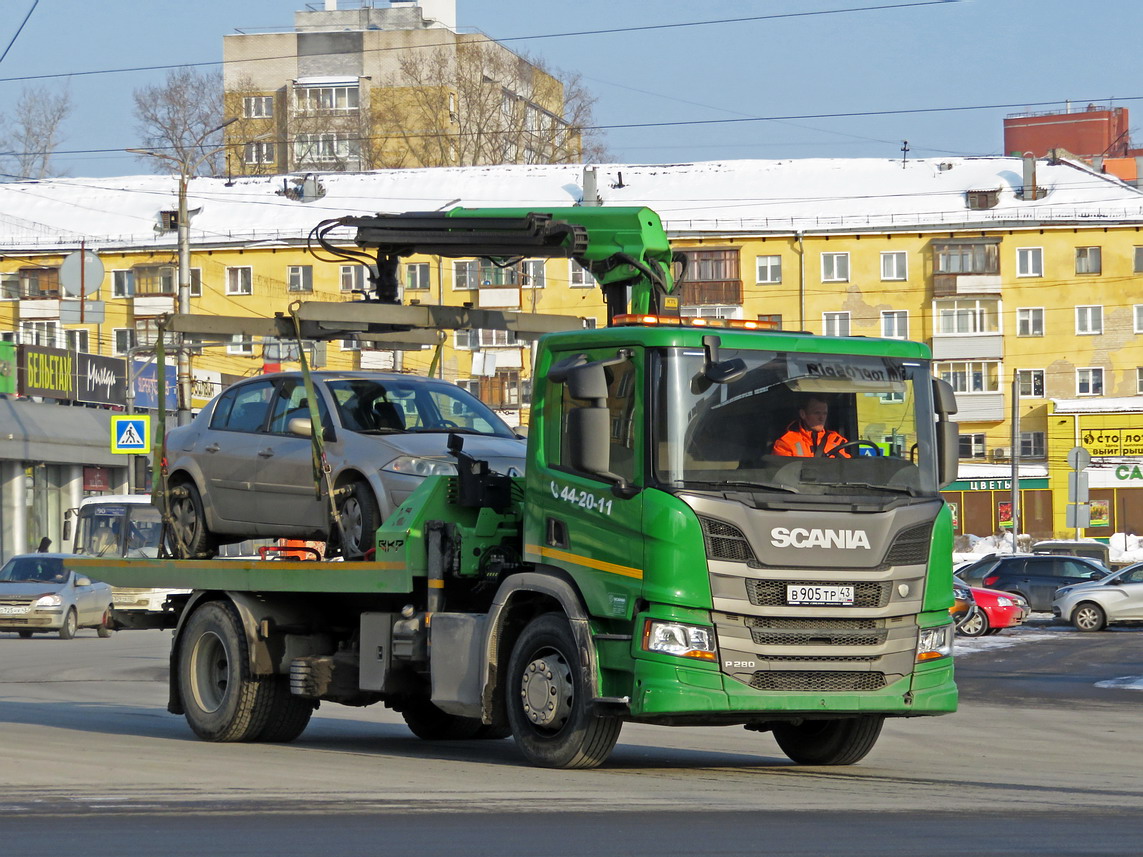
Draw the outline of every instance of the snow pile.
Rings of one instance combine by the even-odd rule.
[[[967,534],[957,538],[957,542],[953,554],[954,565],[973,561],[992,554],[1013,554],[1012,538],[1010,534],[997,534],[983,537]],[[1113,534],[1107,543],[1110,549],[1110,563],[1124,565],[1143,561],[1143,536],[1121,533]],[[1017,538],[1017,553],[1031,552],[1032,546],[1037,540],[1026,534],[1020,534]],[[1079,539],[1079,541],[1098,542],[1097,539]]]

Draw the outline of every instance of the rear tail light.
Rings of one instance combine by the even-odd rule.
[[[991,575],[984,578],[981,584],[985,587],[989,587],[995,584],[1000,578],[996,575]]]

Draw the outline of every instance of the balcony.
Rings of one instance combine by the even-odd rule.
[[[741,280],[712,280],[710,281],[688,281],[684,283],[680,293],[680,304],[688,306],[715,305],[741,305],[743,301],[743,288]]]
[[[968,294],[999,294],[1002,289],[1001,278],[999,274],[933,274],[933,297],[949,297]]]
[[[944,335],[934,334],[931,343],[934,360],[999,360],[1003,358],[1003,336],[999,333],[989,333],[985,334],[966,334]]]

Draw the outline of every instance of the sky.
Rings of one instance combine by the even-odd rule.
[[[911,158],[1002,153],[1002,119],[1013,112],[1044,112],[1096,103],[1129,107],[1135,145],[1143,145],[1143,53],[1137,49],[1143,9],[1140,0],[1108,0],[1092,6],[1068,0],[710,0],[704,2],[585,0],[553,4],[539,0],[456,0],[459,28],[478,30],[559,70],[578,73],[597,99],[595,117],[612,160],[622,163],[672,163],[743,158],[900,157],[904,140]],[[289,30],[303,0],[2,0],[0,10],[0,116],[9,113],[25,87],[68,88],[73,104],[53,166],[65,175],[98,177],[152,172],[149,163],[121,150],[141,144],[133,113],[133,90],[162,82],[166,70],[146,67],[219,62],[226,33]]]

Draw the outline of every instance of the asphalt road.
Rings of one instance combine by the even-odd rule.
[[[877,747],[861,764],[846,768],[798,768],[785,759],[771,738],[735,727],[672,729],[627,725],[608,764],[594,771],[549,771],[524,766],[509,740],[429,744],[414,738],[392,711],[323,706],[301,739],[289,745],[216,745],[195,740],[182,719],[165,713],[168,632],[124,632],[104,641],[85,631],[72,642],[0,634],[0,857],[66,854],[104,855],[485,854],[761,855],[1068,855],[1139,854],[1143,838],[1143,741],[1139,740],[1141,691],[1096,687],[1096,682],[1143,674],[1143,628],[1085,635],[1039,622],[1013,633],[966,643],[957,667],[963,706],[954,716],[890,721]]]

